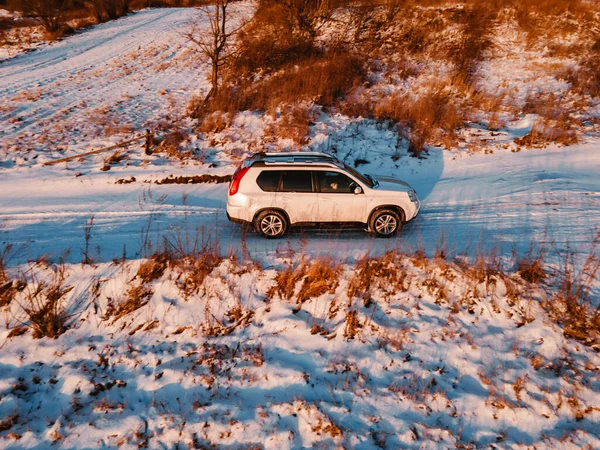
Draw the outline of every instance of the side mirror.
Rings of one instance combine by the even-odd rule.
[[[361,187],[360,186],[356,186],[358,187],[355,187],[354,192],[355,195],[361,194],[363,191]]]

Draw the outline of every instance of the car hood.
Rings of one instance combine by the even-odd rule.
[[[379,183],[379,186],[373,188],[377,190],[382,190],[402,192],[408,192],[413,190],[411,186],[405,182],[391,178],[385,177],[376,177],[376,179]]]

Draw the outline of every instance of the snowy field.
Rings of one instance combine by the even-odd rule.
[[[155,184],[170,175],[231,174],[245,152],[260,148],[269,119],[256,113],[240,113],[230,129],[209,138],[198,133],[184,142],[203,156],[180,163],[159,152],[147,157],[138,144],[120,154],[125,158],[103,171],[111,152],[47,167],[42,163],[121,141],[149,127],[190,129],[191,122],[183,117],[190,96],[207,92],[206,68],[180,33],[196,13],[193,9],[147,9],[0,63],[0,250],[9,245],[6,280],[24,279],[27,286],[5,305],[0,278],[0,448],[379,448],[600,448],[600,357],[596,350],[566,336],[547,311],[552,286],[525,282],[512,267],[503,273],[399,255],[361,290],[351,287],[355,277],[366,272],[355,265],[366,253],[377,257],[391,250],[410,253],[423,248],[429,257],[442,248],[448,257],[495,252],[506,259],[544,248],[550,257],[568,249],[585,257],[600,226],[600,139],[591,135],[575,146],[526,150],[503,144],[530,131],[536,117],[524,116],[490,137],[499,142],[492,153],[432,150],[420,160],[396,149],[396,137],[389,129],[371,121],[321,113],[310,132],[310,148],[332,151],[349,164],[365,159],[356,169],[378,176],[393,176],[411,183],[422,200],[422,212],[392,240],[373,239],[362,231],[296,231],[278,242],[243,233],[225,217],[227,184]],[[189,266],[165,266],[151,276],[142,276],[143,259],[164,243],[198,236],[239,260],[222,260],[192,289],[188,287]],[[56,339],[34,339],[22,306],[40,285],[39,295],[47,295],[58,279],[67,317],[67,331]],[[284,269],[318,257],[332,257],[336,266],[320,278],[332,281],[315,296],[301,297],[311,270],[298,276],[289,297],[273,288]],[[126,315],[118,311],[132,291],[143,301]],[[93,264],[81,264],[86,249]],[[464,133],[485,133],[473,127]],[[131,261],[113,262],[125,255]]]

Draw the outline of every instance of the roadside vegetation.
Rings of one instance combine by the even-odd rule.
[[[312,120],[310,111],[340,111],[351,117],[373,118],[395,127],[414,155],[430,144],[452,149],[459,145],[460,131],[475,124],[495,133],[525,114],[536,114],[537,120],[530,133],[516,142],[519,147],[542,147],[551,143],[570,145],[579,141],[583,124],[598,122],[590,107],[599,101],[600,36],[595,25],[600,18],[598,3],[583,0],[509,1],[418,2],[397,0],[313,1],[285,1],[259,0],[252,20],[237,35],[238,55],[227,64],[218,93],[209,99],[193,99],[189,109],[204,131],[219,131],[213,119],[225,113],[230,119],[239,111],[257,111],[277,118],[282,125],[278,130],[300,144],[307,139],[296,130],[307,130]],[[525,73],[522,82],[530,86],[492,84],[496,61],[517,55],[526,60],[517,70]],[[551,77],[556,85],[567,83],[556,91],[537,90],[536,78]]]
[[[97,417],[114,426],[109,442],[143,446],[174,440],[195,448],[217,444],[244,445],[281,439],[270,432],[273,422],[295,446],[316,441],[326,446],[348,444],[366,431],[370,445],[383,448],[401,438],[413,442],[435,440],[458,446],[482,445],[490,439],[509,445],[533,445],[550,448],[565,442],[583,446],[594,442],[598,391],[591,381],[599,363],[600,323],[596,301],[600,255],[595,244],[583,264],[578,265],[568,253],[558,257],[539,249],[510,260],[498,258],[493,251],[469,260],[439,252],[427,258],[421,250],[409,253],[395,250],[350,261],[288,253],[274,267],[264,268],[249,256],[223,255],[218,243],[200,232],[195,236],[172,236],[148,258],[137,261],[73,265],[41,259],[15,268],[0,262],[3,290],[1,311],[5,321],[0,331],[4,362],[12,361],[23,346],[53,349],[51,361],[42,353],[21,356],[26,373],[11,367],[2,373],[2,396],[23,408],[54,401],[52,409],[32,409],[28,416],[0,406],[0,443],[18,445],[23,438],[64,448],[81,438],[81,426],[89,439],[98,434],[92,424]],[[310,425],[297,430],[286,421],[276,422],[282,408]],[[119,427],[124,411],[146,421],[139,427]],[[504,427],[515,414],[528,417],[526,429]],[[410,422],[393,416],[399,405],[410,414]],[[176,434],[162,432],[165,419],[177,429]],[[374,413],[394,422],[394,428],[372,418]],[[187,393],[174,399],[171,386],[178,386]],[[349,411],[337,399],[353,398]],[[461,423],[469,419],[472,431],[463,431]],[[361,417],[366,423],[348,422],[347,417]],[[329,394],[312,401],[324,388]]]

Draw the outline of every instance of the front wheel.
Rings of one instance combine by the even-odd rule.
[[[264,211],[259,214],[255,221],[255,230],[267,238],[278,238],[283,236],[287,232],[288,224],[286,217],[281,213],[277,211]]]
[[[373,214],[370,223],[370,230],[379,237],[391,237],[397,234],[402,224],[400,217],[394,210],[383,209]]]

